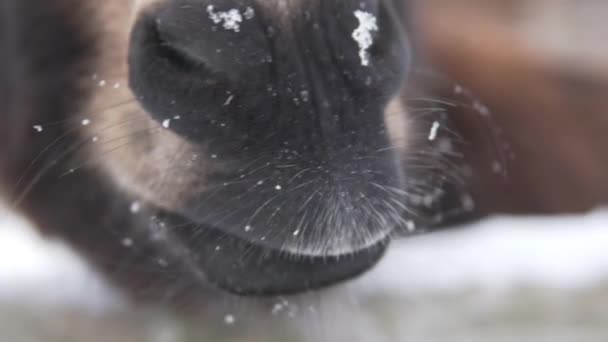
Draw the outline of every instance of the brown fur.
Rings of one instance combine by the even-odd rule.
[[[608,143],[605,132],[608,127],[606,92],[608,88],[608,78],[601,65],[586,64],[582,58],[579,65],[559,63],[559,56],[552,55],[538,46],[531,45],[514,29],[517,23],[495,7],[504,3],[487,3],[488,10],[477,10],[475,5],[457,1],[450,4],[441,1],[421,6],[416,16],[421,35],[418,40],[429,62],[458,84],[466,86],[489,110],[493,123],[489,126],[477,119],[479,113],[463,109],[455,111],[452,116],[457,130],[466,142],[463,151],[474,176],[470,177],[470,186],[480,213],[558,213],[587,211],[608,202],[608,154],[604,148]],[[437,95],[457,99],[453,92],[453,85],[449,85]],[[595,76],[584,70],[583,63],[595,70]],[[523,5],[511,3],[511,14]],[[504,157],[504,164],[496,171],[496,162],[502,163]],[[494,127],[501,131],[498,137],[493,132]]]

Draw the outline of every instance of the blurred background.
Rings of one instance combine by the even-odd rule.
[[[150,306],[129,304],[117,291],[106,284],[60,242],[43,240],[28,227],[28,223],[6,210],[0,212],[0,341],[292,341],[599,341],[608,341],[608,211],[596,206],[607,199],[608,152],[586,155],[587,148],[602,151],[608,133],[608,0],[419,0],[413,10],[413,38],[420,60],[450,82],[435,86],[438,92],[452,93],[455,86],[465,86],[475,100],[487,107],[508,140],[525,141],[510,148],[519,161],[513,164],[508,179],[486,176],[484,183],[474,183],[472,191],[483,198],[484,192],[497,191],[506,195],[490,204],[514,216],[493,217],[474,224],[396,242],[378,268],[356,281],[323,292],[295,298],[271,298],[257,302],[230,297],[213,299],[201,312],[178,313]],[[497,171],[490,166],[493,155],[481,137],[473,138],[465,153],[472,164],[487,165],[488,176]],[[541,191],[545,196],[520,196],[517,189],[523,188]],[[594,120],[593,130],[579,121]],[[565,133],[560,127],[579,127]],[[534,216],[524,209],[534,207]],[[542,137],[538,141],[521,137]]]

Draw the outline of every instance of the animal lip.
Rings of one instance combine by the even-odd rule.
[[[189,219],[243,239],[271,248],[298,255],[319,256],[340,256],[368,248],[387,238],[403,220],[403,215],[407,215],[405,200],[406,192],[400,189],[401,180],[400,173],[394,170],[388,159],[386,167],[379,167],[376,160],[366,168],[356,167],[357,171],[350,171],[344,163],[340,172],[330,168],[292,167],[287,169],[266,167],[251,173],[244,172],[241,176],[217,176],[209,178],[211,186],[206,191],[193,195],[188,202],[176,210]]]
[[[190,248],[189,254],[196,255],[196,266],[205,276],[207,281],[219,288],[238,295],[255,296],[289,295],[313,290],[336,284],[358,276],[374,266],[382,257],[388,246],[389,238],[384,239],[369,247],[345,255],[335,256],[321,256],[315,257],[288,253],[282,250],[270,248],[216,229],[192,223],[186,226],[182,223],[176,233],[176,238]],[[184,219],[172,214],[168,219],[180,221]],[[196,236],[205,238],[196,239]]]

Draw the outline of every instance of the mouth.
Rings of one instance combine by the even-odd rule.
[[[338,176],[338,172],[313,168],[279,169],[280,171],[264,168],[261,175],[253,174],[230,183],[219,176],[211,177],[215,186],[202,195],[194,196],[190,204],[165,213],[153,231],[160,230],[164,238],[157,241],[175,252],[178,261],[189,263],[192,268],[203,273],[206,281],[221,289],[240,295],[270,295],[298,293],[318,289],[356,277],[373,267],[382,257],[390,241],[391,236],[406,214],[398,205],[403,199],[403,194],[392,192],[380,184],[393,184],[398,181],[387,176],[388,172],[370,172],[371,166],[362,173],[349,172],[345,163],[340,163],[342,171],[350,176],[331,181]]]
[[[202,271],[205,281],[218,288],[233,294],[245,296],[267,296],[295,294],[319,289],[357,277],[375,265],[382,257],[389,244],[388,237],[369,246],[346,254],[329,256],[316,256],[297,254],[259,244],[255,242],[215,228],[203,226],[188,221],[176,214],[164,213],[163,218],[165,224],[179,227],[170,239],[163,239],[163,244],[171,243],[171,248],[175,250],[184,247],[190,251],[186,260],[185,254],[177,257],[183,263],[194,262],[197,269]],[[189,244],[189,247],[181,246],[176,249],[176,244]],[[196,248],[191,248],[194,241]]]

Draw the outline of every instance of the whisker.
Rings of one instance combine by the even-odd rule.
[[[59,136],[52,141],[39,152],[23,171],[14,186],[13,193],[14,193],[34,166],[53,148],[70,135],[78,132],[81,126],[76,126],[73,128],[69,129],[64,133]],[[115,108],[116,107],[111,107],[100,113],[104,113]],[[112,128],[115,126],[111,126],[103,129],[101,130],[103,131],[108,128]]]
[[[130,105],[138,104],[138,102],[135,98],[131,96],[130,98],[121,101],[108,106],[97,109],[95,109],[88,113],[82,114],[77,114],[65,119],[61,120],[43,123],[40,123],[41,126],[46,127],[50,127],[60,125],[74,121],[80,122],[81,118],[94,118],[109,111],[117,109],[123,106]]]
[[[18,207],[25,197],[48,171],[49,171],[62,160],[71,154],[74,153],[91,141],[91,137],[87,137],[87,139],[82,139],[61,153],[55,158],[42,167],[36,173],[29,182],[27,186],[21,192],[12,203],[14,207]],[[26,170],[20,178],[20,180],[15,187],[14,193],[19,187],[32,169],[34,164],[30,164]],[[127,123],[143,119],[137,118],[132,118],[123,122],[104,127],[101,131],[109,129]],[[41,156],[36,159],[36,161],[40,161]]]
[[[432,103],[444,105],[451,107],[458,107],[459,103],[437,98],[423,97],[408,97],[407,100],[410,101],[419,102]]]
[[[107,155],[131,144],[133,142],[128,142],[120,145],[107,150],[102,151],[97,155],[95,159],[91,159],[83,163],[82,163],[63,174],[57,178],[61,178],[66,175],[74,172],[81,169],[94,165],[104,159]],[[163,130],[160,128],[155,127],[142,130],[132,132],[126,135],[119,137],[114,138],[110,140],[102,142],[106,144],[119,141],[139,135],[146,134],[154,134]]]

